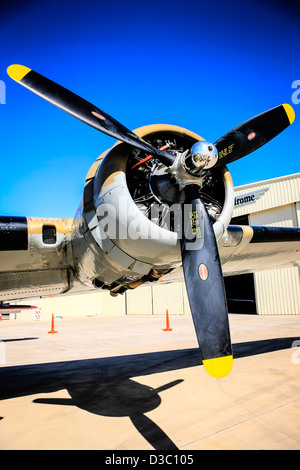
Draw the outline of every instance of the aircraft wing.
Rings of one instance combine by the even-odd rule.
[[[254,226],[229,226],[225,234],[222,239],[224,245],[220,247],[220,253],[224,275],[233,275],[291,266],[300,266],[300,228],[278,227]]]
[[[234,226],[230,225],[219,242],[218,247],[224,276],[237,275],[256,272],[265,270],[296,266],[300,266],[300,228],[259,226]],[[164,276],[163,282],[176,282],[183,281],[183,275],[182,268]]]
[[[28,310],[37,309],[37,306],[27,305],[19,305],[5,304],[1,304],[0,307],[0,317],[2,314],[15,313],[19,313],[24,310]]]

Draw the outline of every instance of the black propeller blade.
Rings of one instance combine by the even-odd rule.
[[[219,155],[219,159],[216,166],[226,165],[251,153],[271,140],[286,128],[294,121],[295,115],[293,108],[288,104],[283,104],[258,115],[236,127],[215,142]]]
[[[184,233],[181,243],[182,260],[186,287],[197,337],[205,369],[211,376],[220,378],[228,375],[232,367],[233,360],[230,336],[226,297],[222,272],[215,235],[205,206],[197,195],[192,195],[193,187],[187,187],[186,192],[188,196],[186,203],[189,210],[185,210]]]
[[[110,136],[155,155],[164,165],[169,166],[174,162],[174,158],[171,154],[153,147],[106,113],[97,107],[70,91],[27,67],[20,65],[10,65],[7,70],[10,77],[31,91],[80,120],[94,128]]]

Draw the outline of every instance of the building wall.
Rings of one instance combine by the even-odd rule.
[[[240,216],[246,214],[256,213],[277,207],[284,206],[288,204],[300,203],[300,173],[277,178],[241,186],[235,188],[235,196],[238,197],[242,195],[251,192],[266,190],[255,202],[236,206],[234,210],[233,217]]]
[[[173,314],[178,315],[187,315],[191,314],[186,290],[184,282],[178,282],[171,284],[165,284],[161,283],[151,286],[140,287],[135,290],[126,292],[127,314],[131,314],[166,315],[166,309],[171,316]]]
[[[286,268],[259,272],[254,274],[256,297],[257,314],[275,314],[293,315],[300,314],[300,267]],[[256,213],[250,214],[250,225],[266,225],[270,226],[295,227],[300,225],[297,216],[296,203],[294,203]]]
[[[17,302],[20,304],[24,304],[36,306],[38,308],[29,311],[25,310],[17,314],[18,320],[27,320],[31,319],[50,320],[53,313],[55,317],[67,318],[68,317],[85,317],[89,316],[100,315],[103,311],[102,303],[100,298],[100,294],[96,294],[83,294],[70,296],[52,297],[41,299],[39,298],[28,301]],[[4,314],[3,318],[5,318]]]
[[[294,175],[290,175],[249,185],[241,186],[235,189],[236,197],[250,192],[267,190],[253,203],[237,206],[234,211],[234,216],[238,216],[249,214],[249,221],[250,225],[282,226],[283,227],[300,227],[300,173]],[[254,274],[256,297],[257,314],[280,314],[291,315],[300,314],[300,269],[296,267],[265,271]]]

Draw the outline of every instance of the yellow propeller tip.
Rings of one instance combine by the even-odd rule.
[[[211,359],[203,360],[203,364],[208,374],[216,378],[222,378],[228,375],[230,372],[232,368],[233,362],[233,357],[234,356],[231,355],[227,356],[216,358]]]
[[[18,82],[19,82],[23,79],[25,75],[31,71],[31,69],[25,66],[17,64],[13,64],[8,67],[7,70],[8,75],[14,80]]]
[[[295,114],[294,110],[292,106],[288,104],[283,104],[283,106],[288,117],[290,124],[292,124],[293,123],[295,118]]]

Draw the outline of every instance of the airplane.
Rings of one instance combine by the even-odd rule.
[[[87,173],[83,195],[74,219],[54,218],[0,217],[0,301],[5,302],[42,297],[108,290],[114,296],[143,285],[163,280],[173,282],[184,278],[203,365],[208,373],[214,377],[225,377],[231,371],[233,359],[225,289],[223,276],[246,273],[286,266],[299,266],[300,228],[230,225],[234,206],[234,187],[227,165],[251,153],[268,142],[294,122],[295,112],[289,104],[279,105],[240,124],[212,143],[195,133],[179,126],[161,124],[145,126],[131,131],[105,112],[72,92],[25,66],[16,64],[8,67],[8,75],[19,84],[88,125],[116,139],[114,145],[99,156]]]

